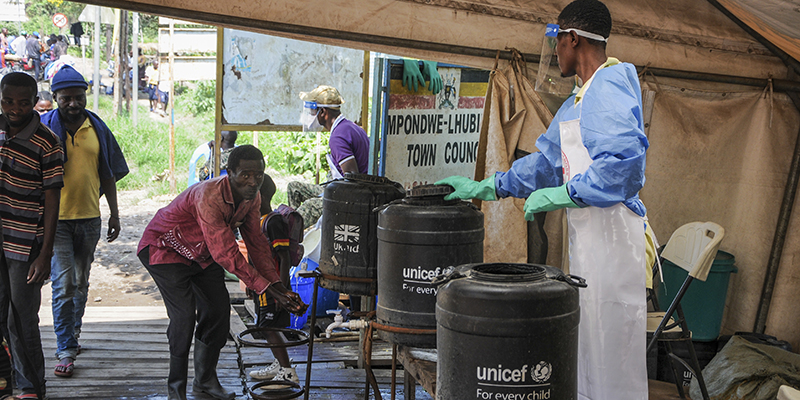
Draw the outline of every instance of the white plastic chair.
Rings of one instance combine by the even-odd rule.
[[[670,358],[680,363],[693,372],[698,381],[704,400],[709,399],[706,387],[691,339],[691,333],[686,322],[680,303],[689,286],[695,278],[704,282],[707,278],[725,232],[723,228],[714,222],[692,222],[679,227],[672,235],[661,254],[662,258],[669,261],[688,272],[687,277],[666,312],[657,311],[648,313],[647,331],[653,335],[647,347],[648,353],[658,340],[667,342],[667,351]],[[674,355],[670,341],[683,341],[687,343],[693,366],[689,365],[679,357]],[[678,377],[673,364],[673,371],[681,398],[685,398],[681,379]],[[675,312],[678,317],[677,321],[671,317]]]
[[[203,143],[195,149],[190,159],[188,181],[188,186],[190,187],[194,184],[199,183],[198,170],[199,172],[198,163],[201,167],[210,156],[211,152],[209,148],[207,143]]]
[[[777,396],[777,400],[800,400],[800,391],[794,388],[787,385],[782,385],[779,389]]]

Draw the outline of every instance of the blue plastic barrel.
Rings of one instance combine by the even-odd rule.
[[[299,294],[304,303],[310,304],[312,299],[314,286],[314,278],[304,278],[295,276],[295,272],[301,268],[293,267],[290,271],[290,284],[293,291]],[[318,317],[327,315],[326,311],[338,308],[339,293],[321,287],[318,289],[317,304],[317,315]],[[291,314],[291,329],[302,329],[307,321],[311,308],[310,306],[304,315],[300,316]],[[301,267],[305,263],[307,263],[307,270],[310,271],[314,270],[318,267],[318,263],[308,258],[303,258],[300,263]]]

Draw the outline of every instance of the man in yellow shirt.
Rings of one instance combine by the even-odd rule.
[[[99,204],[100,195],[105,194],[111,214],[108,219],[107,241],[111,242],[118,237],[120,230],[120,220],[116,194],[116,181],[128,174],[128,168],[121,150],[110,130],[97,115],[85,109],[87,84],[82,75],[69,66],[64,66],[53,78],[51,86],[58,108],[42,116],[42,120],[61,140],[64,151],[64,187],[62,191],[51,272],[54,327],[57,338],[57,356],[59,360],[54,372],[56,376],[69,377],[73,374],[73,363],[80,349],[78,342],[88,291],[89,270],[94,257],[95,247],[100,238],[101,222]]]

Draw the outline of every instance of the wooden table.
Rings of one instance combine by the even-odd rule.
[[[436,395],[436,361],[437,354],[435,350],[431,349],[421,349],[398,346],[398,352],[397,356],[398,362],[402,364],[404,368],[404,394],[406,400],[415,400],[415,388],[417,381],[434,399]]]

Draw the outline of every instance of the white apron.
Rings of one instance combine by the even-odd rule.
[[[621,203],[607,208],[589,207],[567,209],[570,273],[585,278],[589,287],[580,290],[580,312],[578,362],[578,399],[583,400],[648,400],[646,362],[646,317],[644,220]],[[577,174],[585,172],[593,162],[582,140],[579,119],[560,122],[560,130],[564,183]]]

